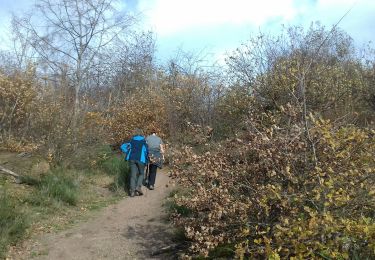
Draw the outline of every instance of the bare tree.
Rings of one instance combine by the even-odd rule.
[[[143,89],[150,86],[155,72],[155,37],[152,32],[140,32],[142,33],[132,35],[127,41],[119,41],[113,51],[110,53],[114,62],[111,65],[111,71],[115,73],[113,80],[113,84],[115,89],[115,97],[116,101],[121,101],[124,93],[128,93],[133,92],[137,89]]]
[[[115,0],[38,0],[35,5],[35,11],[29,17],[23,18],[14,17],[14,24],[17,28],[22,29],[22,33],[27,36],[28,42],[36,52],[39,60],[45,62],[49,69],[53,74],[58,75],[63,71],[67,71],[70,81],[73,85],[75,94],[74,101],[73,123],[76,125],[80,107],[80,92],[83,87],[89,80],[91,67],[95,64],[100,53],[104,47],[108,47],[113,41],[117,37],[126,29],[131,27],[136,20],[131,16],[122,14],[115,9]]]
[[[204,52],[197,54],[186,52],[179,50],[174,58],[169,61],[165,69],[166,73],[165,83],[163,84],[164,96],[166,100],[166,109],[169,120],[170,133],[179,133],[184,131],[192,124],[207,127],[211,125],[214,114],[215,103],[220,94],[223,77],[218,71],[217,65],[211,64],[207,61],[208,54]]]

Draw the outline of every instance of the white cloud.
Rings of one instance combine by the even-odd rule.
[[[295,15],[295,10],[293,7],[293,0],[264,0],[260,1],[238,0],[233,0],[229,1],[223,0],[192,0],[188,1],[174,0],[141,0],[138,6],[139,10],[143,11],[148,19],[148,22],[161,36],[175,33],[175,32],[188,29],[215,26],[219,26],[224,24],[237,25],[249,24],[257,26],[260,26],[269,20],[277,17],[283,20],[291,20]]]
[[[229,0],[138,0],[137,9],[144,13],[145,28],[151,28],[157,34],[160,45],[160,53],[165,56],[169,55],[171,50],[178,48],[182,46],[186,49],[195,50],[208,49],[217,53],[218,61],[223,59],[225,51],[238,47],[252,33],[258,33],[258,29],[266,33],[278,33],[281,28],[281,23],[287,26],[296,25],[306,27],[310,26],[311,22],[319,21],[329,29],[332,25],[336,24],[349,9],[353,7],[349,14],[339,23],[339,27],[351,35],[358,45],[371,40],[375,42],[372,26],[375,22],[375,0]]]

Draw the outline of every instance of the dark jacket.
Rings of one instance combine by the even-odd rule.
[[[122,144],[120,148],[125,154],[125,160],[129,161],[132,160],[140,162],[144,164],[148,163],[147,162],[148,154],[148,147],[144,137],[139,135],[137,135],[132,137],[132,138],[129,142]]]

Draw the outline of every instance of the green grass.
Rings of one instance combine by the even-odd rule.
[[[129,190],[129,179],[130,169],[127,163],[122,155],[121,156],[116,152],[111,150],[111,148],[107,145],[103,145],[95,148],[95,155],[91,155],[91,161],[95,161],[95,164],[89,167],[86,162],[86,170],[91,167],[91,173],[97,172],[104,173],[110,176],[113,176],[114,180],[110,186],[110,190],[114,192],[118,192],[122,190]]]
[[[61,202],[66,203],[73,206],[77,204],[79,195],[79,183],[75,177],[69,172],[65,172],[60,168],[52,171],[48,174],[42,177],[40,181],[36,187],[38,188],[34,192],[26,201],[33,205],[38,206],[42,206],[51,207],[55,206],[54,208],[58,207],[58,203]]]
[[[11,199],[4,191],[0,193],[0,258],[5,258],[8,248],[8,246],[14,244],[23,237],[28,226],[27,216],[20,211],[16,206],[16,202],[12,199]]]
[[[114,175],[114,181],[111,185],[109,189],[113,191],[128,190],[129,188],[130,169],[128,163],[122,158],[116,157],[118,156],[113,156],[108,159],[101,164],[103,171],[110,175]]]
[[[112,175],[118,175],[120,172],[128,170],[128,165],[123,158],[119,158],[115,156],[112,156],[101,162],[100,166],[107,174]]]
[[[129,182],[129,168],[127,162],[109,149],[102,145],[98,153],[91,151],[90,157],[80,163],[77,159],[72,160],[65,168],[61,167],[50,170],[49,172],[36,178],[26,175],[21,180],[22,184],[15,184],[11,182],[5,176],[0,176],[0,259],[5,258],[10,245],[14,245],[25,236],[25,232],[28,226],[32,223],[31,227],[38,226],[56,230],[63,229],[79,219],[83,219],[88,215],[88,211],[100,209],[115,202],[124,196],[121,191],[128,188]],[[10,186],[7,195],[2,191],[5,185]],[[108,187],[115,193],[106,193],[104,189]],[[55,220],[56,215],[64,217]],[[80,167],[75,169],[73,162]],[[95,164],[90,163],[95,160]]]

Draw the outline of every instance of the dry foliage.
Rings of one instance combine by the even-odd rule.
[[[168,130],[165,109],[165,104],[162,96],[158,95],[156,91],[150,90],[146,91],[140,91],[128,96],[121,106],[112,107],[107,111],[101,115],[99,122],[107,131],[107,137],[110,142],[114,143],[123,141],[125,139],[130,138],[135,128],[140,128],[148,135],[153,128],[162,136],[165,136],[167,129]]]
[[[288,115],[267,115],[254,116],[248,121],[249,129],[240,136],[218,144],[217,149],[201,154],[195,154],[191,148],[185,148],[175,155],[173,162],[173,171],[183,187],[187,187],[190,193],[183,196],[175,195],[175,201],[179,207],[187,208],[188,215],[175,213],[174,218],[175,223],[183,227],[188,238],[192,240],[190,249],[191,254],[208,255],[210,251],[219,245],[228,244],[234,245],[235,255],[241,259],[245,257],[277,259],[282,258],[329,258],[347,259],[356,257],[360,259],[375,257],[375,225],[374,221],[375,199],[374,187],[375,177],[375,161],[373,156],[375,152],[374,131],[350,126],[337,128],[327,120],[310,118],[310,133],[315,150],[315,157],[312,151],[310,142],[306,141],[304,129],[296,123],[286,127],[282,123]],[[287,114],[293,114],[293,110],[289,108]]]
[[[10,148],[17,150],[17,144],[13,141],[13,136],[16,135],[25,137],[25,130],[29,122],[30,116],[30,111],[35,104],[35,101],[37,93],[34,84],[33,70],[30,68],[25,74],[21,73],[6,74],[0,70],[0,118],[1,140]]]

